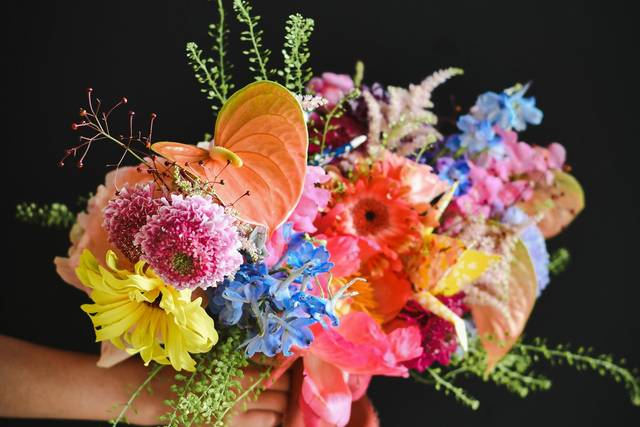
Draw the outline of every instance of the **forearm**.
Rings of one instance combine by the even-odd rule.
[[[100,420],[107,420],[116,417],[131,394],[147,377],[147,371],[138,360],[129,360],[109,369],[98,368],[96,364],[97,356],[52,349],[0,335],[0,417],[50,418]],[[162,400],[157,394],[153,400],[145,390],[134,404],[137,413],[131,412],[129,420],[142,423],[153,423],[162,412]],[[158,390],[162,394],[168,394],[168,387],[165,385]]]

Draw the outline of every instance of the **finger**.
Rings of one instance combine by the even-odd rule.
[[[261,376],[264,372],[264,368],[254,366],[250,366],[244,369],[244,374],[240,381],[243,388],[245,389],[249,387],[259,380]],[[269,387],[269,389],[279,391],[288,391],[290,387],[290,373],[286,372],[280,376],[276,382]]]
[[[291,382],[291,376],[289,371],[288,371],[282,375],[278,379],[269,389],[272,390],[285,392],[289,391]]]
[[[264,410],[279,413],[284,413],[286,410],[288,402],[288,394],[283,392],[273,391],[268,390],[262,392],[255,401],[247,401],[247,411],[256,410]]]
[[[241,413],[236,415],[231,421],[229,425],[232,427],[277,427],[282,421],[282,415],[270,411],[254,410]]]

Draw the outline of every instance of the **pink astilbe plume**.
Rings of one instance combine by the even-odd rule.
[[[241,244],[233,218],[224,212],[224,208],[214,203],[210,197],[172,195],[170,200],[162,199],[163,206],[159,209],[157,214],[144,225],[137,235],[135,241],[141,248],[144,258],[162,279],[179,289],[200,287],[204,289],[215,285],[237,270],[244,260],[239,252]]]

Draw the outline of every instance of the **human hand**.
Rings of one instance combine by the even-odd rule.
[[[226,427],[274,427],[281,424],[288,403],[290,384],[290,376],[287,372],[268,388],[262,391],[255,400],[249,399],[238,402],[234,408],[230,411],[226,421]],[[150,384],[152,393],[143,391],[127,412],[126,418],[130,423],[138,425],[158,425],[160,417],[168,412],[170,408],[164,404],[165,400],[177,398],[169,389],[174,382],[175,371],[166,366]],[[248,387],[263,373],[263,366],[251,365],[245,369],[241,383],[244,390]],[[135,362],[135,370],[142,366],[139,360],[132,359],[123,363],[128,364]],[[121,387],[131,389],[125,383]]]
[[[107,421],[116,417],[122,405],[130,399],[131,394],[148,377],[148,371],[138,358],[131,358],[109,369],[96,367],[97,356],[54,349],[0,335],[0,399],[0,417],[99,420]],[[279,424],[286,409],[290,384],[289,375],[284,375],[268,389],[262,392],[255,401],[240,402],[229,415],[228,427],[271,427]],[[170,409],[163,402],[176,397],[169,388],[174,381],[175,371],[165,366],[150,384],[153,393],[143,390],[124,415],[129,423],[140,425],[158,425],[160,417]],[[245,387],[260,374],[261,367],[252,366],[246,369],[242,383]]]

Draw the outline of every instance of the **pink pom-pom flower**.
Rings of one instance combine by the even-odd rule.
[[[139,260],[142,253],[138,244],[133,240],[141,227],[145,225],[150,217],[156,214],[161,205],[160,201],[154,198],[155,184],[150,184],[122,188],[116,196],[110,200],[104,210],[104,227],[107,232],[109,241],[115,245],[128,259],[135,263]]]
[[[212,201],[210,197],[172,195],[170,200],[162,199],[163,206],[159,210],[137,234],[135,240],[143,252],[143,257],[162,279],[179,289],[202,287],[203,289],[215,286],[227,276],[233,274],[244,261],[239,251],[241,244],[233,218],[225,213],[223,208]]]

